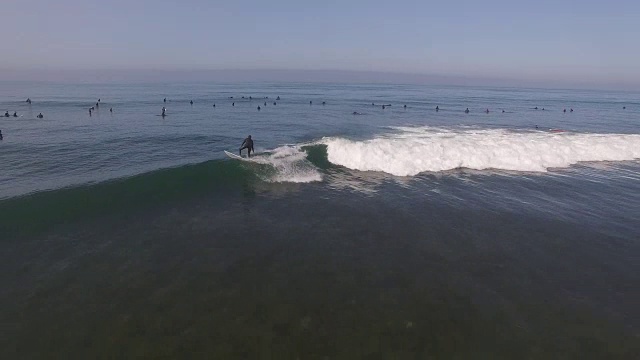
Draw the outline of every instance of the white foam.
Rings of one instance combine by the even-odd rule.
[[[251,158],[252,162],[269,165],[273,170],[262,176],[265,181],[274,182],[282,182],[305,183],[313,182],[322,180],[322,176],[318,170],[307,160],[305,151],[296,146],[284,146],[271,150],[264,154],[260,154]]]
[[[361,171],[380,171],[399,176],[411,176],[424,172],[436,172],[460,168],[483,170],[488,169],[497,169],[515,171],[544,172],[551,168],[567,167],[578,162],[597,161],[618,161],[631,160],[640,158],[640,134],[595,134],[539,131],[531,132],[518,132],[501,129],[482,130],[466,129],[447,129],[428,127],[405,128],[396,128],[397,133],[387,135],[364,141],[355,141],[342,138],[325,138],[319,142],[327,145],[328,160],[332,163]]]

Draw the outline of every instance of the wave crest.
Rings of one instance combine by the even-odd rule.
[[[488,169],[535,172],[544,172],[551,168],[567,167],[578,162],[595,161],[622,161],[640,158],[640,134],[583,134],[579,133],[538,131],[532,132],[517,132],[501,129],[480,130],[464,129],[454,130],[428,127],[408,128],[397,128],[398,133],[363,141],[357,141],[341,138],[326,138],[319,142],[327,146],[328,159],[331,163],[362,171],[380,171],[398,176],[411,176],[424,172],[437,172],[460,168],[483,170]]]

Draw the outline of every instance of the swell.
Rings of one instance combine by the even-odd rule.
[[[250,169],[235,161],[214,160],[203,163],[153,171],[130,177],[112,180],[100,183],[89,184],[30,194],[0,201],[0,233],[7,236],[16,235],[26,235],[40,232],[55,226],[113,215],[123,215],[154,208],[175,201],[181,201],[211,193],[226,195],[241,191],[243,187],[258,179]]]

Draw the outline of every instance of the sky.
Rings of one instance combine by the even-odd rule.
[[[322,78],[367,78],[376,79],[379,72],[410,79],[406,74],[417,74],[420,81],[474,79],[478,81],[500,81],[539,84],[600,86],[640,89],[640,0],[583,1],[511,0],[442,1],[280,0],[261,1],[251,0],[204,1],[130,0],[1,0],[0,43],[4,51],[0,57],[0,80],[30,80],[34,77],[105,76],[116,73],[173,74],[194,72],[214,76],[224,70],[271,71],[272,76],[296,77],[306,73]]]

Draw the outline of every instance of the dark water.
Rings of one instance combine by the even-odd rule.
[[[260,358],[264,359],[549,358],[637,358],[640,353],[640,205],[640,105],[637,94],[538,90],[335,85],[98,85],[2,84],[0,110],[18,111],[22,118],[0,119],[4,139],[0,144],[0,240],[0,311],[2,358]],[[253,134],[259,153],[252,163],[223,158],[222,149],[234,151],[247,133]],[[169,117],[157,118],[166,95]],[[88,108],[100,97],[102,106],[89,117]],[[370,103],[393,105],[384,110]]]

